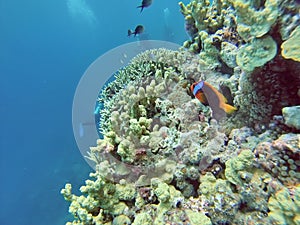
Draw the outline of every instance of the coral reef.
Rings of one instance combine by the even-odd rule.
[[[242,184],[247,176],[248,175],[243,172],[246,171],[251,167],[254,156],[251,150],[245,150],[241,152],[239,156],[228,160],[227,162],[226,160],[226,165],[225,176],[228,181],[236,185],[238,185],[236,184],[242,185]]]
[[[295,28],[295,29],[291,34],[289,38],[290,39],[288,39],[282,43],[281,47],[282,51],[282,56],[287,59],[291,59],[300,62],[300,48],[298,44],[300,40],[300,28],[299,26]]]
[[[286,0],[275,1],[221,0],[210,2],[206,0],[193,0],[188,4],[179,3],[191,40],[186,41],[181,50],[154,49],[143,52],[132,59],[130,63],[115,74],[115,79],[102,88],[98,100],[100,108],[98,126],[103,137],[97,141],[97,145],[90,148],[86,158],[95,164],[95,171],[81,188],[79,196],[73,193],[71,184],[66,184],[61,193],[70,204],[69,211],[75,219],[67,224],[100,224],[107,225],[130,224],[179,224],[184,225],[215,224],[299,224],[300,137],[299,132],[300,79],[297,72],[300,68],[299,57],[293,49],[298,39],[300,18],[299,14],[300,4]],[[219,121],[212,118],[212,111],[209,105],[202,105],[192,94],[190,88],[191,84],[200,80],[204,80],[220,90],[229,104],[234,105],[238,110]],[[277,46],[281,46],[282,52],[278,51]]]
[[[270,0],[266,1],[248,1],[244,0],[234,1],[214,1],[210,4],[203,0],[194,0],[187,4],[179,3],[181,11],[189,25],[188,34],[192,31],[191,40],[186,41],[183,46],[190,51],[198,54],[201,64],[222,73],[213,75],[215,80],[219,78],[219,82],[226,83],[232,94],[233,102],[239,109],[238,115],[230,123],[236,127],[253,126],[261,122],[266,126],[273,116],[281,114],[281,108],[288,106],[299,105],[300,99],[296,98],[300,85],[300,78],[293,72],[299,70],[300,65],[297,61],[298,33],[300,23],[299,4],[285,0],[277,1]],[[235,86],[229,84],[228,75],[232,77],[230,82],[234,82]],[[276,47],[281,45],[282,51],[282,56]],[[248,121],[242,122],[244,117],[250,117]],[[285,60],[290,57],[294,61]],[[211,76],[207,74],[206,79]],[[284,91],[280,89],[289,89]],[[214,21],[209,23],[206,21]]]
[[[289,190],[288,188],[283,188],[275,193],[275,195],[270,198],[268,203],[270,211],[268,214],[269,221],[273,224],[281,224],[298,225],[300,222],[300,186],[298,183],[298,185],[294,187]]]
[[[236,56],[236,62],[243,70],[248,71],[252,71],[257,67],[263,66],[263,65],[269,61],[274,58],[277,52],[277,47],[276,42],[269,36],[268,36],[258,39],[253,39],[249,42],[241,47],[238,52]]]
[[[236,16],[237,30],[239,34],[245,41],[249,41],[253,38],[258,38],[268,33],[280,14],[279,9],[280,1],[272,0],[267,0],[263,2],[259,1],[235,0],[230,0],[236,10]],[[262,6],[259,4],[265,4]]]
[[[282,108],[282,112],[285,122],[286,125],[292,127],[296,128],[296,129],[300,130],[300,106],[293,106],[291,107],[286,107]]]
[[[256,156],[256,160],[259,165],[264,169],[283,183],[287,185],[293,185],[299,183],[300,175],[300,135],[298,134],[289,133],[280,136],[277,140],[266,142],[262,142],[257,145],[254,152]]]

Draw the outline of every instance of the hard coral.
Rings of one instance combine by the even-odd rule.
[[[298,42],[299,44],[300,38],[300,26],[299,26],[295,28],[295,29],[291,34],[289,38],[290,39],[288,39],[282,43],[281,47],[282,51],[281,53],[284,58],[289,59],[300,62],[300,48]]]
[[[300,135],[298,134],[289,133],[283,135],[276,140],[272,142],[263,142],[259,144],[256,148],[254,152],[256,156],[256,160],[259,166],[260,166],[268,172],[278,179],[283,183],[287,185],[293,185],[298,183],[300,178]]]
[[[230,0],[236,10],[236,14],[237,30],[239,34],[245,41],[249,41],[250,39],[255,38],[261,37],[267,33],[268,33],[274,23],[279,15],[279,5],[280,1],[274,0],[259,1],[239,0]],[[265,4],[262,6],[259,4]]]
[[[277,52],[277,45],[275,41],[269,36],[268,36],[261,38],[257,39],[253,39],[248,43],[242,46],[238,51],[236,60],[238,65],[243,69],[247,71],[252,71],[257,67],[263,66],[263,65],[269,61],[274,58]]]
[[[268,216],[269,221],[273,224],[281,224],[298,225],[300,222],[300,186],[298,183],[298,185],[294,187],[294,192],[292,195],[290,192],[287,188],[283,188],[275,193],[275,195],[270,198],[269,201],[269,207],[270,211],[268,215],[269,217]]]

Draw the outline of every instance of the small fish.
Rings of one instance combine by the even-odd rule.
[[[139,12],[142,12],[144,8],[148,7],[152,4],[152,0],[143,0],[140,6],[136,7],[139,8],[141,8],[141,11]]]
[[[133,31],[129,29],[128,32],[128,36],[132,36],[130,35],[134,34],[134,38],[137,34],[139,34],[143,33],[144,29],[145,28],[141,25],[137,25],[134,31]]]
[[[204,81],[200,81],[192,84],[190,88],[193,93],[193,94],[199,101],[205,105],[209,105],[210,106],[212,110],[213,116],[216,120],[219,120],[226,116],[226,113],[229,114],[234,112],[237,108],[228,104],[225,103],[227,103],[227,99],[215,88],[210,84]]]

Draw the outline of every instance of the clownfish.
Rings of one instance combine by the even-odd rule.
[[[192,84],[190,88],[193,94],[201,103],[205,105],[209,105],[211,107],[213,116],[216,120],[219,120],[226,116],[226,114],[230,114],[234,112],[237,108],[231,105],[227,104],[227,99],[215,88],[210,84],[204,81],[200,81]]]

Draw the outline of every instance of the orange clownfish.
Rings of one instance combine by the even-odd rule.
[[[190,88],[193,93],[193,94],[199,101],[205,105],[209,105],[211,107],[213,116],[216,120],[219,120],[224,117],[228,114],[233,113],[237,108],[228,104],[227,103],[227,99],[215,88],[210,84],[204,81],[200,81],[192,84]]]

